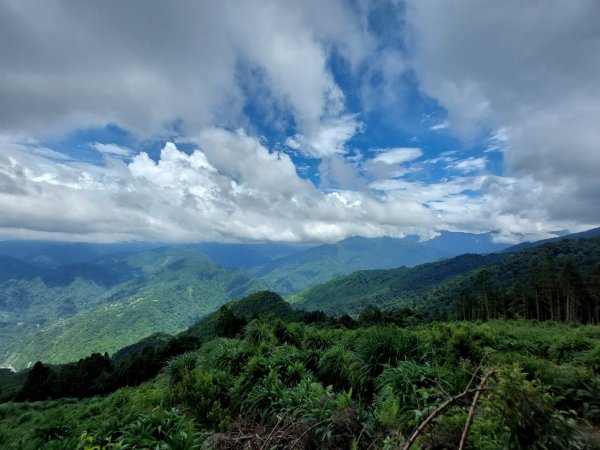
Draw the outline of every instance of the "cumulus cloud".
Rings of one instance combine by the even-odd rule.
[[[363,130],[364,124],[357,120],[356,116],[348,114],[325,122],[314,132],[310,134],[298,134],[286,140],[286,145],[292,149],[297,150],[307,156],[315,158],[326,158],[338,154],[345,154],[348,150],[345,145],[352,137]]]
[[[340,156],[333,156],[322,160],[319,166],[320,186],[323,189],[342,189],[365,190],[368,184],[366,180],[360,173],[360,168],[358,164],[351,162]]]
[[[369,186],[357,171],[362,170],[360,158],[348,173],[345,166],[332,168],[338,181],[323,192],[299,175],[289,155],[268,149],[257,139],[240,130],[231,132],[220,128],[207,128],[193,138],[197,148],[188,154],[167,142],[156,161],[142,151],[126,161],[108,157],[101,166],[73,160],[58,160],[32,152],[34,145],[2,140],[0,156],[0,238],[66,239],[92,241],[143,240],[183,242],[203,240],[224,241],[263,241],[308,242],[335,241],[355,234],[370,237],[416,235],[431,237],[440,229],[480,232],[489,230],[500,224],[503,240],[545,237],[557,223],[567,228],[578,225],[567,219],[552,224],[540,220],[544,213],[531,208],[523,215],[524,205],[535,204],[543,195],[556,195],[569,186],[557,185],[553,192],[545,191],[533,178],[525,184],[520,180],[489,175],[461,176],[430,183],[395,177],[372,181]],[[518,205],[509,200],[514,197],[522,198]],[[346,176],[346,184],[339,181]]]
[[[450,5],[442,1],[371,2],[246,0],[213,2],[107,1],[87,4],[57,0],[43,2],[6,0],[0,8],[0,237],[108,240],[138,239],[176,241],[233,240],[327,241],[352,235],[377,236],[414,233],[429,237],[439,229],[471,231],[501,230],[498,236],[505,241],[546,236],[555,229],[577,230],[600,223],[599,133],[600,9],[593,1],[577,0],[551,8],[539,0],[524,4],[515,0],[483,5],[472,0]],[[169,138],[158,159],[109,142],[94,142],[88,145],[103,156],[101,165],[88,164],[43,144],[74,130],[112,124],[132,133],[137,143]],[[430,145],[388,141],[377,129],[371,135],[390,149],[354,148],[370,129],[372,116],[390,116],[402,127],[403,114],[413,114],[412,106],[428,120],[414,121],[433,137]],[[435,154],[436,144],[451,132],[489,153],[466,154],[463,149]],[[300,175],[294,161],[316,168],[321,181],[315,185]],[[261,133],[260,120],[280,134],[279,143],[256,137]],[[493,174],[487,170],[501,152],[504,172]],[[191,144],[195,150],[186,154],[176,142]]]
[[[491,176],[457,177],[435,183],[428,183],[395,178],[372,182],[370,186],[377,194],[343,185],[324,193],[297,175],[289,155],[270,151],[257,140],[241,131],[231,132],[216,128],[206,130],[195,138],[199,148],[188,154],[167,142],[156,162],[143,152],[133,157],[129,163],[112,158],[103,167],[71,160],[58,164],[53,160],[32,153],[28,145],[3,143],[0,161],[0,206],[5,213],[0,220],[0,238],[28,237],[95,241],[136,240],[185,241],[209,240],[226,241],[270,240],[291,242],[306,241],[333,241],[354,235],[374,237],[387,235],[400,237],[410,233],[430,238],[439,228],[478,232],[488,230],[495,224],[501,224],[501,240],[510,241],[549,236],[550,225],[539,220],[539,210],[525,217],[520,211],[523,206],[547,194],[531,181],[527,188],[516,180]],[[513,190],[521,190],[522,204],[511,204],[508,200]]]
[[[143,152],[134,156],[128,164],[116,158],[101,166],[74,161],[57,164],[43,157],[33,155],[27,145],[3,143],[3,156],[0,160],[0,181],[12,187],[0,190],[0,206],[5,213],[0,219],[1,237],[16,237],[23,233],[41,238],[59,238],[69,235],[72,239],[95,240],[114,240],[133,239],[171,241],[217,240],[222,241],[254,240],[299,241],[334,241],[351,235],[378,236],[401,236],[405,233],[425,234],[439,223],[439,218],[424,205],[414,200],[372,195],[364,192],[338,189],[325,194],[296,174],[295,167],[288,155],[268,150],[256,139],[241,131],[233,132],[212,128],[204,131],[195,137],[198,148],[189,154],[179,150],[174,143],[167,143],[156,162]],[[62,215],[55,215],[58,208]]]

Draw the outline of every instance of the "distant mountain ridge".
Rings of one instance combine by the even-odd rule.
[[[491,265],[517,251],[481,255],[469,254],[453,259],[450,252],[474,248],[483,253],[494,246],[492,232],[483,235],[443,232],[439,238],[421,243],[416,239],[368,238],[350,238],[340,242],[308,248],[275,244],[201,244],[160,247],[137,252],[104,253],[104,250],[84,251],[78,256],[74,252],[64,258],[70,261],[80,258],[88,260],[59,265],[27,261],[0,255],[0,362],[20,366],[37,357],[50,361],[76,357],[91,350],[111,351],[155,332],[174,333],[216,309],[225,302],[268,287],[283,295],[303,291],[290,298],[300,307],[321,309],[332,313],[358,312],[367,304],[388,305],[423,303],[433,294],[447,302],[460,291],[454,285],[471,271]],[[251,274],[217,264],[205,254],[213,252],[213,258],[233,264],[239,250],[241,262]],[[549,242],[600,234],[600,228],[583,233],[560,237]],[[21,247],[36,261],[42,253],[27,244]],[[10,247],[9,243],[0,243],[0,250]],[[364,268],[381,268],[349,274]],[[119,250],[134,248],[124,244]],[[77,250],[88,247],[74,245]],[[546,244],[525,244],[533,247]],[[408,268],[419,264],[418,270]],[[314,283],[315,287],[303,289]]]
[[[564,240],[600,237],[600,227],[588,230],[582,232],[574,233],[556,237],[554,238],[550,238],[532,242],[525,242],[506,248],[503,252],[514,252],[529,248],[531,248],[553,242]]]
[[[63,265],[91,262],[96,259],[105,255],[125,252],[130,253],[138,252],[163,246],[162,244],[152,243],[133,242],[129,243],[100,244],[76,242],[28,241],[0,241],[0,255],[5,255],[14,257],[34,265],[55,267]]]
[[[449,257],[447,253],[407,239],[354,237],[332,244],[321,245],[274,261],[266,265],[250,269],[250,273],[266,282],[269,288],[284,295],[295,293],[311,285],[321,282],[362,269],[377,269],[404,266],[412,266]]]
[[[482,254],[498,252],[508,247],[509,244],[494,242],[494,232],[481,233],[475,234],[476,233],[455,232],[442,230],[438,237],[422,242],[426,246],[440,250],[446,253],[450,256],[456,256],[461,254],[472,253]]]

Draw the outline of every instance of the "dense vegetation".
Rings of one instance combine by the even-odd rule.
[[[7,371],[0,380],[0,401],[13,399],[35,401],[49,398],[76,397],[81,398],[109,393],[122,386],[135,386],[155,376],[165,365],[170,358],[193,349],[218,336],[232,337],[239,333],[252,318],[276,315],[279,319],[300,321],[306,323],[320,321],[339,322],[334,319],[329,319],[323,313],[298,311],[294,310],[277,294],[264,290],[223,306],[217,311],[207,316],[185,331],[176,336],[172,336],[165,333],[156,333],[136,343],[123,348],[110,357],[106,354],[95,353],[74,363],[58,365],[49,365],[37,361],[29,371],[14,373]]]
[[[489,235],[443,232],[439,237],[423,243],[413,239],[377,239],[353,238],[334,244],[307,248],[268,244],[202,244],[144,250],[149,244],[96,245],[86,244],[0,243],[0,252],[8,252],[14,256],[0,256],[0,364],[24,367],[38,359],[50,362],[64,362],[80,358],[94,351],[114,351],[154,332],[177,332],[227,301],[266,287],[266,282],[283,294],[296,291],[310,284],[363,268],[386,268],[429,261],[467,249],[489,250],[498,248]],[[447,312],[449,302],[461,293],[450,289],[444,295],[426,296],[432,287],[460,274],[501,257],[497,255],[490,257],[473,256],[447,260],[443,265],[422,266],[416,271],[366,272],[358,275],[358,282],[336,282],[329,288],[321,287],[300,295],[298,305],[307,309],[322,309],[332,314],[357,313],[372,302],[383,307],[404,304],[415,306],[428,315]],[[225,265],[243,267],[265,281],[258,281],[242,272],[224,268],[210,261],[203,254]],[[593,229],[586,236],[595,234]]]
[[[423,265],[411,269],[404,267],[388,270],[373,270],[361,271],[314,286],[298,294],[289,297],[289,301],[297,307],[310,310],[319,309],[331,314],[340,314],[347,313],[356,315],[368,305],[374,304],[380,307],[404,306],[408,305],[415,306],[416,302],[433,287],[476,268],[484,266],[503,257],[495,254],[485,255],[465,254],[457,257]]]
[[[66,399],[0,405],[0,444],[5,448],[95,449],[154,448],[190,449],[195,448],[404,448],[412,435],[415,449],[456,448],[466,433],[466,449],[597,448],[593,426],[600,422],[600,333],[598,327],[548,323],[492,321],[484,323],[451,322],[401,327],[392,318],[403,314],[377,314],[373,307],[356,321],[333,321],[321,315],[320,321],[308,324],[291,316],[285,320],[275,317],[248,319],[236,315],[232,307],[217,314],[217,331],[232,337],[214,337],[199,348],[170,360],[158,377],[137,388],[123,388],[107,396],[76,402]],[[244,303],[260,310],[261,294]],[[96,355],[97,368],[107,363],[103,355]],[[275,295],[264,293],[266,301],[277,303]],[[232,328],[228,326],[240,319],[247,323]]]
[[[223,305],[224,299],[207,304],[203,318],[180,334],[155,333],[141,340],[140,335],[112,355],[97,351],[72,363],[56,365],[44,360],[21,372],[0,371],[0,448],[104,450],[138,448],[167,449],[275,449],[279,448],[368,449],[600,449],[600,238],[555,241],[521,251],[487,255],[464,255],[417,267],[359,272],[309,289],[291,299],[296,309],[274,292],[261,291]],[[129,310],[91,318],[117,328],[139,323],[145,315],[171,333],[182,330],[167,328],[184,308],[192,309],[189,286],[195,287],[196,277],[216,267],[204,289],[222,289],[238,298],[259,286],[249,276],[222,268],[202,258],[170,248],[124,256],[110,255],[94,263],[114,268],[125,259],[128,270],[139,271],[135,278],[119,284],[119,292],[130,292]],[[147,296],[168,309],[153,313],[143,305]],[[111,337],[111,328],[100,328],[107,336],[90,334],[87,346]],[[84,351],[76,341],[55,341]]]

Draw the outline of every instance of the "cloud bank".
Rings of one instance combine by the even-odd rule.
[[[479,232],[496,230],[498,240],[514,241],[547,237],[558,228],[576,231],[600,224],[600,127],[600,6],[591,0],[522,3],[514,0],[484,4],[467,0],[451,4],[441,1],[323,1],[286,2],[250,0],[211,2],[142,0],[90,2],[6,0],[0,10],[0,238],[31,238],[100,241],[131,240],[191,241],[333,241],[354,235],[374,236],[416,234],[426,238],[442,229]],[[94,154],[95,162],[49,144],[75,132],[114,125],[132,134],[135,146],[91,137],[82,148]],[[384,123],[396,123],[402,139],[385,139]],[[146,142],[161,142],[158,157],[143,147]],[[279,137],[277,143],[264,138],[265,131]],[[413,113],[411,124],[403,123]]]
[[[439,101],[448,111],[448,126],[467,140],[490,130],[497,130],[494,146],[502,151],[507,176],[517,178],[504,193],[509,196],[503,210],[530,216],[536,211],[540,222],[554,223],[567,219],[589,224],[600,224],[600,176],[600,128],[594,124],[600,123],[600,30],[600,3],[586,0],[576,0],[567,3],[538,1],[522,2],[512,0],[492,3],[472,1],[453,2],[435,1],[424,2],[408,0],[407,14],[413,35],[414,53],[413,65],[424,91]],[[473,161],[464,166],[476,168]]]

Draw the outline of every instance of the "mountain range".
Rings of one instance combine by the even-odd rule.
[[[0,256],[0,362],[20,368],[40,359],[50,362],[64,362],[84,356],[92,351],[113,352],[156,332],[176,333],[217,309],[226,302],[266,288],[288,296],[294,306],[305,309],[320,309],[333,314],[357,314],[368,304],[387,306],[426,304],[434,291],[456,294],[449,286],[471,271],[492,265],[519,251],[520,247],[509,248],[493,242],[493,233],[477,234],[442,232],[437,238],[422,242],[412,236],[404,239],[380,238],[350,238],[337,243],[314,246],[300,246],[276,244],[199,244],[155,247],[158,244],[85,244],[25,242],[1,242],[0,251],[8,254]],[[590,230],[585,236],[599,235],[598,230]],[[453,257],[466,251],[485,255],[469,254]],[[579,234],[558,239],[576,239]]]

